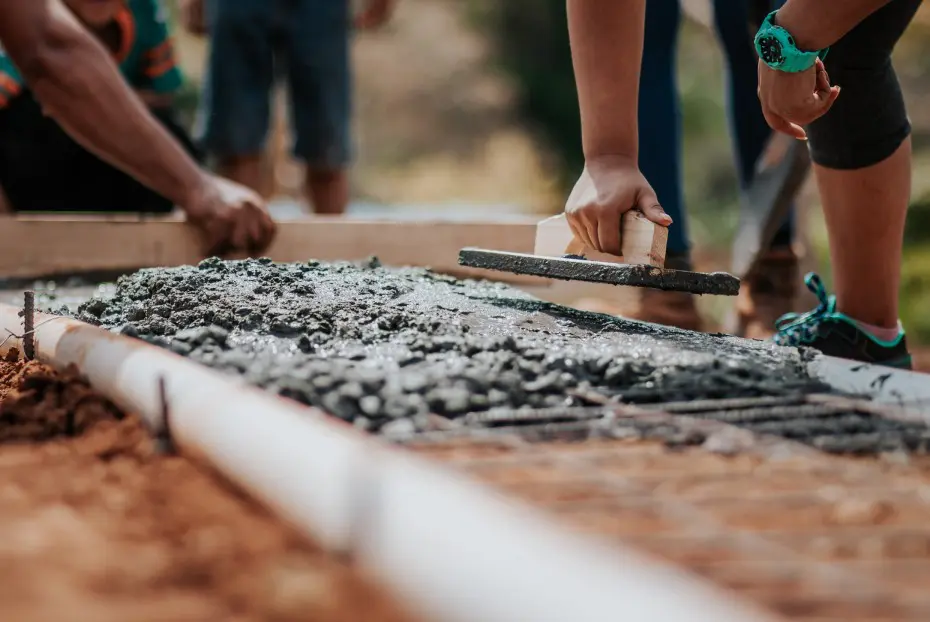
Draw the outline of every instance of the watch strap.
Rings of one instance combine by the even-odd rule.
[[[772,36],[778,40],[782,49],[782,63],[774,65],[762,59],[769,66],[777,70],[790,73],[796,73],[806,71],[815,64],[817,57],[824,61],[830,48],[817,51],[803,51],[797,48],[792,35],[785,29],[775,23],[774,19],[777,11],[773,11],[767,15],[756,36],[757,50],[759,38],[766,35]]]

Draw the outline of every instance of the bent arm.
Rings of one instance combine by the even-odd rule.
[[[799,49],[811,51],[824,49],[834,44],[857,25],[874,12],[887,4],[892,0],[839,0],[835,1],[813,0],[788,0],[778,12],[775,19],[776,23],[786,29],[794,38]]]
[[[645,0],[567,0],[567,8],[572,56],[581,114],[583,148],[586,159],[604,156],[617,156],[628,158],[635,164],[638,152],[637,113],[645,18]]]
[[[81,25],[60,0],[1,0],[0,5],[0,40],[45,111],[84,147],[182,207],[187,207],[204,185],[204,174],[182,148],[151,116],[142,102],[125,83],[113,61],[103,48]]]

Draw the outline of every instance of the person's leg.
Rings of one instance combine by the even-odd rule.
[[[783,2],[779,0],[762,8],[760,0],[714,0],[715,27],[722,44],[727,64],[727,101],[731,132],[740,186],[745,189],[752,181],[757,163],[773,133],[764,118],[757,94],[757,58],[749,25]],[[763,338],[772,335],[777,318],[794,309],[799,272],[798,260],[791,247],[793,239],[793,214],[789,216],[776,234],[770,251],[762,257],[753,273],[745,278],[728,329],[735,334],[752,338]]]
[[[639,136],[649,138],[639,142],[639,166],[643,174],[651,183],[663,208],[674,221],[669,228],[667,255],[689,262],[690,244],[684,204],[682,157],[681,115],[677,90],[676,69],[677,42],[680,23],[680,0],[650,0],[646,7],[645,32],[638,106]]]
[[[270,119],[270,100],[274,79],[274,58],[272,40],[273,3],[266,0],[207,0],[210,47],[201,108],[198,116],[197,131],[199,142],[207,154],[216,158],[218,173],[264,194],[265,179],[262,156]]]
[[[676,56],[680,17],[679,0],[650,0],[646,7],[645,35],[638,107],[638,122],[640,135],[649,139],[639,141],[639,167],[652,185],[664,209],[674,220],[669,229],[665,267],[691,271],[690,243],[684,204],[683,185],[681,121],[676,75]],[[642,288],[633,299],[629,308],[618,309],[624,317],[687,329],[701,330],[702,322],[692,294]],[[592,305],[590,310],[600,310]]]
[[[757,94],[757,58],[749,25],[750,16],[748,3],[752,0],[713,0],[715,26],[723,48],[727,66],[727,106],[740,186],[745,187],[752,181],[756,164],[771,134],[771,130],[764,118]]]
[[[350,8],[347,0],[298,0],[285,26],[284,55],[291,94],[291,113],[296,136],[294,155],[306,164],[305,190],[307,199],[316,213],[333,215],[345,213],[349,199],[348,167],[351,159],[350,129],[351,107],[351,81],[349,43],[350,31]]]
[[[891,61],[892,50],[920,6],[920,0],[893,0],[870,16],[831,48],[825,62],[832,82],[844,90],[830,111],[807,128],[812,157],[828,230],[836,296],[832,301],[822,293],[824,309],[785,328],[775,340],[791,344],[805,341],[829,354],[889,364],[907,364],[906,348],[898,320],[898,291],[904,226],[910,191],[911,160],[910,129],[903,98]]]
[[[749,25],[751,16],[749,3],[759,0],[714,0],[715,25],[722,43],[727,62],[727,104],[740,184],[744,189],[751,183],[757,163],[772,133],[762,113],[757,94],[757,58]],[[793,235],[793,212],[776,234],[773,246],[778,247],[790,246]],[[773,10],[783,4],[784,0],[773,0],[768,7]]]
[[[814,168],[829,234],[831,263],[833,267],[833,281],[837,298],[837,310],[857,320],[897,332],[898,324],[898,295],[904,226],[911,186],[911,143],[909,138],[904,140],[890,156],[872,165],[852,170],[837,169],[815,164]],[[843,95],[851,94],[844,86]]]

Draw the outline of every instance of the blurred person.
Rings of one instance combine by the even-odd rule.
[[[891,60],[893,49],[921,5],[921,0],[847,0],[843,2],[823,2],[816,0],[788,0],[781,9],[769,16],[757,33],[759,95],[766,120],[774,130],[808,141],[828,232],[836,296],[829,296],[816,274],[807,275],[807,285],[819,298],[819,306],[806,314],[789,314],[778,322],[777,344],[813,347],[829,355],[901,368],[911,368],[911,360],[898,314],[898,303],[904,228],[911,187],[911,130],[903,96]]]
[[[43,112],[56,120],[79,144],[180,206],[200,233],[206,255],[240,250],[258,252],[267,247],[275,234],[275,227],[261,200],[254,192],[201,170],[178,143],[154,118],[121,77],[117,66],[107,51],[60,0],[4,0],[0,5],[0,43],[22,80],[20,88],[5,80],[7,102],[27,87],[42,107]]]
[[[683,186],[683,154],[680,101],[677,82],[676,58],[681,16],[680,0],[650,0],[646,9],[643,63],[639,96],[639,133],[650,138],[640,145],[639,166],[651,183],[670,218],[666,268],[692,270],[691,247],[688,231]],[[757,162],[772,134],[764,117],[757,96],[757,60],[749,24],[758,0],[713,0],[714,26],[726,57],[728,110],[739,183],[744,188],[751,182]],[[789,218],[779,230],[769,251],[760,260],[758,268],[744,281],[737,302],[739,334],[752,337],[771,336],[776,318],[794,309],[797,279],[799,275],[798,259],[793,250],[793,221]],[[638,307],[624,316],[698,331],[703,327],[693,294],[644,289],[638,293]],[[597,175],[612,175],[611,167],[593,169]],[[765,6],[762,17],[773,8],[768,0],[760,0]]]
[[[306,165],[304,188],[306,199],[317,214],[343,214],[349,202],[348,166],[350,162],[351,82],[349,39],[353,22],[349,0],[181,0],[182,15],[189,30],[197,34],[210,34],[211,42],[198,137],[208,154],[217,157],[219,172],[260,192],[264,181],[262,155],[270,124],[272,91],[279,78],[285,78],[289,88],[291,117],[295,142],[292,154]],[[366,0],[364,7],[354,18],[355,27],[366,29],[379,27],[389,19],[396,0]]]
[[[19,71],[8,56],[0,54],[0,183],[11,211],[39,211],[169,213],[175,208],[172,201],[147,188],[130,176],[113,167],[79,145],[52,118],[45,115],[41,105],[24,83]],[[157,119],[191,155],[196,154],[191,140],[175,119],[172,97],[182,84],[182,76],[177,66],[162,7],[154,0],[64,0],[66,4],[116,61],[124,78]]]

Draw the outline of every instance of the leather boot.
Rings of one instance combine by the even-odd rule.
[[[800,270],[798,257],[792,248],[772,249],[767,255],[760,260],[755,270],[743,280],[740,292],[736,300],[735,310],[728,327],[733,335],[755,339],[767,339],[775,333],[775,322],[781,316],[795,310],[800,279]]]

